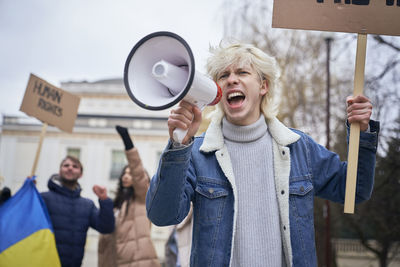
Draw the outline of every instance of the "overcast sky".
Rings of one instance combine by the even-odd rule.
[[[122,77],[125,61],[132,47],[143,37],[153,32],[162,30],[174,32],[184,38],[191,47],[196,60],[196,69],[203,72],[209,45],[218,44],[222,37],[222,21],[221,8],[222,0],[203,0],[199,1],[189,0],[146,0],[142,1],[131,0],[0,0],[0,113],[11,115],[25,115],[19,110],[30,73],[34,74],[56,86],[60,86],[60,82],[71,81],[94,81],[102,79]]]

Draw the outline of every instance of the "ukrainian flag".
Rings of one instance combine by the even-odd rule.
[[[0,207],[0,267],[11,267],[52,267],[61,266],[56,248],[55,240],[53,230],[47,209],[32,179],[28,178],[20,190]]]

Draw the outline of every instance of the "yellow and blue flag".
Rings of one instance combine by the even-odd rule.
[[[61,266],[56,246],[53,229],[47,209],[44,202],[36,188],[33,179],[28,178],[18,192],[4,203],[0,208],[0,266],[15,267],[27,266],[38,267],[48,267]]]

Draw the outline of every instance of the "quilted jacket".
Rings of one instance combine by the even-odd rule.
[[[75,190],[71,190],[61,185],[58,174],[55,174],[49,179],[48,184],[49,191],[41,194],[46,204],[54,230],[57,248],[62,266],[65,267],[75,267],[80,266],[84,255],[84,250],[88,228],[91,227],[102,233],[111,233],[114,229],[113,203],[111,199],[99,200],[100,209],[97,208],[92,200],[80,196],[81,189],[79,185]]]

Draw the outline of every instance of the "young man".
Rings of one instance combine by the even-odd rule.
[[[207,64],[209,73],[222,89],[223,95],[204,136],[193,138],[201,122],[201,113],[199,109],[183,101],[171,112],[168,123],[171,140],[161,157],[158,170],[151,182],[146,201],[149,218],[157,225],[179,224],[187,214],[192,201],[194,219],[191,258],[191,266],[278,266],[311,267],[317,265],[315,247],[313,217],[313,198],[317,196],[344,203],[347,163],[340,161],[337,155],[314,142],[309,136],[297,130],[289,129],[276,119],[278,111],[278,84],[279,73],[276,61],[252,45],[234,44],[215,49]],[[370,120],[372,105],[365,96],[348,97],[348,123],[360,122],[361,130],[356,203],[368,199],[372,192],[377,141],[379,123]],[[189,129],[181,145],[174,142],[172,133],[175,128]]]
[[[86,237],[89,226],[95,229],[101,233],[110,233],[114,231],[114,224],[113,203],[111,199],[107,197],[107,190],[103,187],[96,185],[93,188],[94,193],[99,197],[100,211],[94,204],[92,200],[80,196],[81,188],[77,180],[82,177],[83,169],[81,162],[76,158],[68,155],[61,163],[59,173],[51,176],[48,182],[49,191],[41,194],[46,204],[54,230],[57,248],[62,267],[73,267],[80,266],[84,255],[84,248],[86,241]]]

